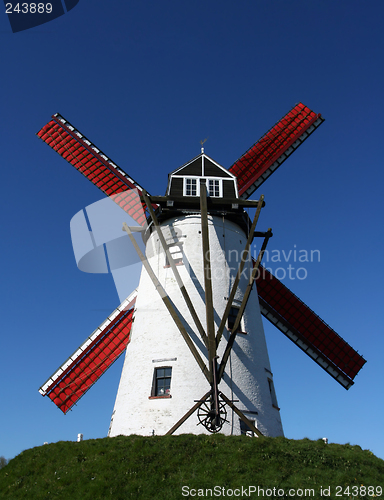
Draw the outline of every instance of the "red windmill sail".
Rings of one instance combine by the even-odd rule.
[[[142,187],[127,174],[90,141],[58,113],[52,116],[52,120],[40,130],[37,134],[42,140],[58,153],[108,196],[113,196],[113,200],[135,220],[141,225],[144,225],[147,215],[145,209],[145,205],[137,201],[136,190],[140,195],[142,192]],[[127,190],[132,190],[132,197],[126,196]],[[117,195],[125,191],[125,196],[121,198],[113,195]],[[157,208],[156,204],[153,208]]]
[[[260,265],[260,273],[256,281],[261,313],[273,324],[334,378],[347,389],[354,384],[353,380],[366,361],[342,338],[291,291],[265,268]]]
[[[43,396],[47,396],[66,414],[73,406],[91,387],[119,357],[125,350],[129,341],[137,292],[136,290],[106,319],[41,387],[39,391]]]
[[[230,167],[229,171],[237,177],[238,181],[239,196],[246,199],[306,140],[324,120],[319,113],[317,114],[301,103],[296,105],[257,142],[248,150]]]
[[[347,389],[353,384],[353,380],[366,361],[359,354],[281,282],[262,267],[257,283],[261,313]],[[107,319],[45,383],[40,389],[41,394],[48,396],[65,413],[75,404],[127,347],[133,320],[133,311],[136,295],[132,294]],[[49,123],[36,134],[108,196],[132,191],[132,197],[113,198],[140,226],[145,224],[147,218],[146,205],[138,200],[136,193],[142,194],[143,188],[59,114],[55,114]],[[237,179],[240,197],[246,199],[322,124],[323,118],[299,102],[256,143],[228,169]],[[151,204],[156,209],[158,205]]]
[[[353,384],[353,380],[366,361],[346,342],[302,301],[292,292],[267,270],[260,266],[259,278],[256,280],[261,313],[341,384],[347,389]],[[240,198],[247,198],[309,137],[324,120],[321,115],[314,112],[300,102],[295,106],[243,155],[229,169],[237,178]]]

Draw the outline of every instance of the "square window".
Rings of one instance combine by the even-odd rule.
[[[182,245],[181,243],[179,244],[175,244],[169,245],[168,249],[175,264],[176,265],[183,265],[183,260]],[[165,266],[163,267],[170,267],[170,263],[167,255],[165,255]]]
[[[155,368],[154,379],[154,385],[153,396],[165,396],[170,395],[170,390],[172,367],[162,367],[160,368]]]

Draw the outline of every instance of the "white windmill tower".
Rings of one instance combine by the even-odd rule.
[[[140,255],[143,267],[138,293],[131,294],[50,378],[40,389],[41,394],[49,396],[65,414],[128,346],[123,370],[108,435],[219,432],[227,434],[249,433],[274,436],[283,434],[264,335],[260,312],[348,390],[365,360],[276,278],[259,264],[271,233],[254,231],[264,200],[249,201],[247,197],[323,122],[322,118],[300,103],[289,112],[227,171],[201,151],[200,155],[170,174],[166,196],[151,196],[61,116],[57,115],[37,134],[116,202],[141,225],[147,255]],[[249,249],[254,237],[262,237],[263,243],[256,261],[249,259]],[[247,207],[257,207],[255,216],[252,222],[243,210]],[[131,228],[125,224],[124,229],[136,246]]]
[[[229,434],[240,434],[244,423],[222,397],[238,401],[237,407],[263,434],[277,436],[283,433],[277,403],[274,398],[272,377],[259,308],[253,303],[247,302],[247,286],[253,267],[252,259],[246,258],[238,287],[236,277],[243,250],[248,251],[262,203],[238,200],[236,177],[203,153],[170,174],[166,197],[155,197],[161,208],[158,218],[152,213],[153,222],[145,229],[146,254],[136,302],[135,319],[117,396],[109,435],[130,434],[165,434],[191,409],[191,401],[201,402],[198,411],[199,432],[219,431]],[[224,355],[229,335],[235,321],[244,298],[244,305],[233,348]],[[197,431],[195,419],[187,419],[174,432],[193,433]],[[259,209],[252,228],[245,215],[243,207],[258,205]],[[222,319],[229,316],[229,326],[224,319],[225,331],[222,341],[217,342],[224,330],[220,326]],[[225,362],[216,369],[216,356]],[[215,402],[216,383],[218,390]]]

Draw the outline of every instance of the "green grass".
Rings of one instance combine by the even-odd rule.
[[[331,444],[326,445],[322,440],[312,441],[305,439],[297,441],[283,438],[249,438],[245,436],[201,435],[181,435],[161,437],[124,436],[79,442],[59,442],[24,451],[0,470],[0,499],[66,499],[70,500],[127,499],[133,498],[157,500],[192,498],[263,498],[261,492],[242,496],[231,490],[244,487],[249,494],[248,486],[264,488],[264,498],[374,498],[373,493],[379,493],[378,486],[384,487],[384,461],[358,446]],[[321,488],[330,487],[331,496],[320,495]],[[304,490],[292,496],[286,496],[290,488]],[[310,493],[305,497],[305,488],[314,490],[315,496]],[[336,496],[336,486],[342,487],[341,496]],[[194,497],[185,495],[192,489],[196,489]],[[276,495],[279,489],[284,491],[284,495]],[[376,488],[368,491],[368,486]],[[272,495],[274,487],[276,494]]]

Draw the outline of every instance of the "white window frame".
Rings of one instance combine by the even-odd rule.
[[[183,260],[183,243],[181,242],[176,242],[169,245],[168,244],[168,249],[174,261],[175,265],[184,265]],[[168,268],[171,267],[167,254],[165,254],[165,263],[164,268]]]
[[[222,179],[218,178],[207,178],[207,192],[208,196],[220,198],[224,197],[223,196],[222,191],[223,193],[223,184]],[[218,182],[219,193],[217,196],[214,194],[210,194],[209,192],[210,188],[209,184],[212,180],[213,183]],[[216,189],[214,184],[213,190],[215,194]]]
[[[190,197],[200,197],[200,179],[204,179],[206,181],[207,195],[209,197],[209,181],[218,181],[219,185],[219,196],[211,196],[219,199],[223,197],[223,178],[211,177],[189,176],[183,178],[183,196]],[[196,180],[196,195],[187,194],[187,180]]]
[[[150,399],[169,398],[171,397],[171,393],[172,371],[172,366],[159,366],[154,368],[153,377],[152,387]],[[165,392],[158,394],[160,391],[158,385],[159,380],[165,381],[169,379],[169,388],[165,390]],[[161,378],[158,374],[158,370],[170,370],[170,375],[165,375],[165,371]]]
[[[192,197],[196,197],[200,195],[199,188],[199,182],[197,182],[198,177],[186,177],[185,179],[184,177],[183,190],[183,195],[185,196]],[[196,181],[195,182],[196,186],[196,194],[187,194],[187,185],[188,181]],[[191,190],[192,192],[192,188],[191,186]],[[192,182],[191,183],[192,186]]]

